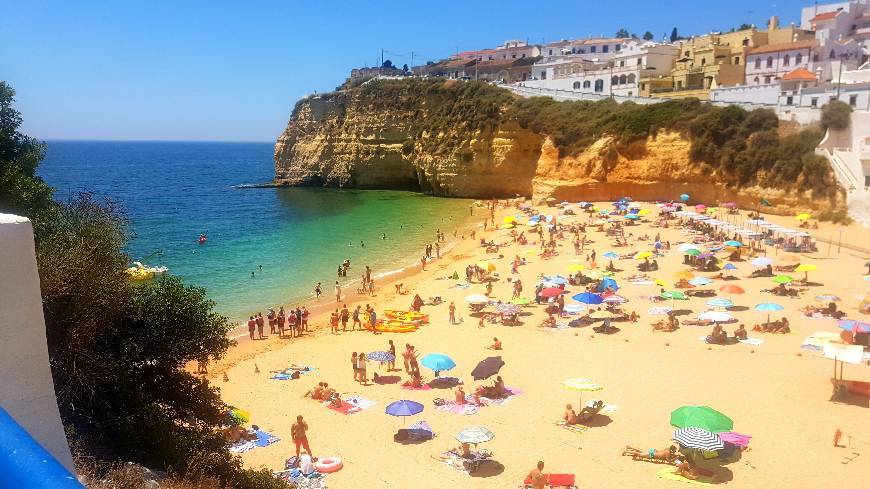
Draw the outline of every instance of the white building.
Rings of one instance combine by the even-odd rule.
[[[744,84],[749,86],[770,84],[776,82],[788,73],[798,68],[802,68],[812,71],[813,50],[817,41],[809,40],[787,43],[763,45],[752,49],[747,53],[746,59]]]
[[[855,0],[844,2],[816,5],[803,8],[801,12],[801,28],[816,31],[816,36],[819,41],[831,41],[843,39],[854,39],[860,43],[870,37],[870,6],[866,0]]]

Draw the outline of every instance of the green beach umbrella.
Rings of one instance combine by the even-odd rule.
[[[531,301],[527,298],[521,297],[519,297],[512,300],[511,301],[512,304],[521,306],[530,304]]]
[[[701,249],[692,248],[691,249],[687,249],[684,253],[684,254],[692,256],[699,256],[701,253]]]
[[[714,409],[707,406],[684,406],[672,411],[670,418],[670,424],[678,428],[686,428],[690,427],[701,428],[714,433],[727,432],[733,430],[733,422],[730,418]]]
[[[670,299],[687,300],[688,298],[683,292],[677,291],[666,291],[661,293],[661,297],[665,299]]]
[[[780,284],[787,284],[791,283],[794,279],[791,277],[787,275],[778,275],[773,278],[773,282]]]

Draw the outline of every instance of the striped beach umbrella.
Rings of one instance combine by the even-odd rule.
[[[374,361],[382,363],[390,362],[395,360],[395,356],[388,352],[384,351],[375,351],[367,354],[366,356],[368,360]]]
[[[477,444],[489,441],[494,438],[494,433],[484,427],[470,427],[462,430],[455,435],[455,439],[461,443]]]
[[[724,443],[719,436],[701,428],[689,427],[687,428],[681,428],[676,430],[673,435],[673,440],[687,448],[692,448],[707,451],[716,451],[724,448]]]
[[[707,301],[706,303],[708,306],[726,308],[731,307],[735,304],[729,299],[723,298],[715,298]]]

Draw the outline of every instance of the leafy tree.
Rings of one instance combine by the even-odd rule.
[[[391,60],[388,59],[383,62],[382,67],[387,68],[393,68],[393,64]]]
[[[616,32],[615,37],[620,38],[626,38],[630,37],[630,34],[628,30],[624,28],[621,28]]]
[[[410,72],[409,68],[407,64],[404,64],[402,68],[402,70],[404,73],[408,73]]]
[[[752,29],[754,26],[751,24],[745,23],[741,23],[738,27],[734,28],[731,28],[730,32],[734,32],[739,31]]]
[[[849,104],[838,100],[833,100],[823,106],[821,112],[821,124],[824,129],[829,129],[842,130],[848,128],[850,124],[852,108]]]
[[[676,27],[674,27],[670,35],[670,42],[675,42],[680,39],[678,32]]]
[[[650,41],[654,39],[654,35],[649,31],[645,31],[643,35],[643,39],[647,41]]]

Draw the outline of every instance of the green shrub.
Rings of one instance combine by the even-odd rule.
[[[824,129],[829,129],[842,130],[848,128],[850,124],[852,109],[850,105],[838,100],[833,100],[822,107],[821,114],[821,124]]]

